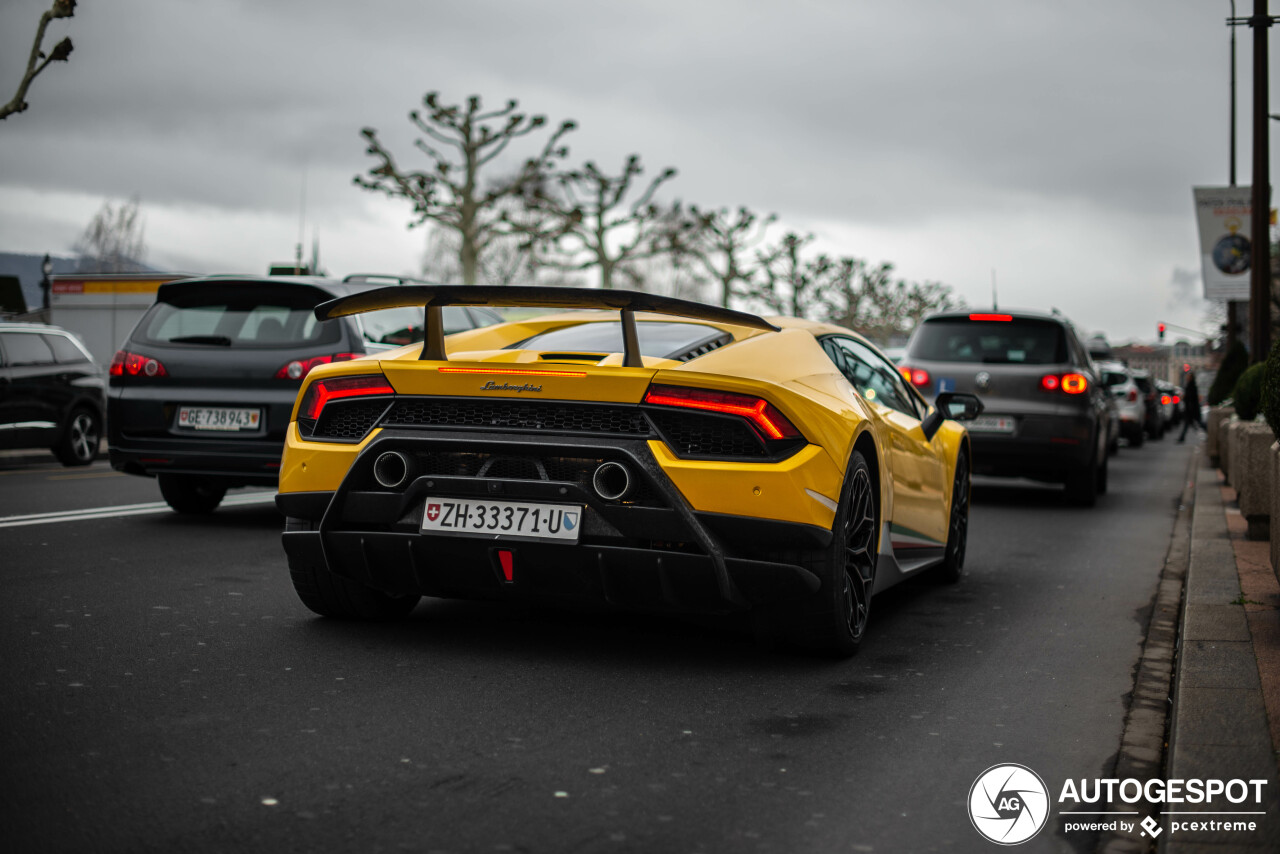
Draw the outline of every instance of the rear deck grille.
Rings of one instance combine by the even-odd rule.
[[[388,407],[389,401],[385,398],[369,399],[337,400],[326,405],[312,433],[312,437],[333,440],[357,441],[363,438],[375,425]]]
[[[678,411],[653,409],[649,411],[663,438],[676,454],[683,457],[732,458],[762,458],[771,455],[752,429],[739,419],[735,418]]]
[[[310,438],[333,441],[359,441],[376,426],[417,429],[453,429],[647,438],[660,436],[679,457],[708,458],[768,459],[771,453],[752,429],[738,418],[655,407],[643,409],[628,405],[580,404],[541,401],[411,397],[397,399],[389,407],[386,399],[332,401],[326,406]],[[448,453],[431,464],[426,471],[440,475],[478,476],[489,454]],[[580,482],[580,472],[562,475],[553,472],[554,458],[545,459],[549,479]],[[541,477],[537,472],[485,472],[487,477]]]
[[[649,422],[638,408],[621,405],[571,404],[536,401],[493,400],[457,398],[399,398],[383,421],[383,426],[433,428],[472,428],[527,432],[544,432],[630,436],[644,437],[653,434]]]

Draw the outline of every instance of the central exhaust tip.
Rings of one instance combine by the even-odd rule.
[[[409,479],[410,467],[409,460],[401,453],[397,451],[388,451],[381,454],[376,458],[373,468],[374,477],[378,484],[388,489],[394,489],[403,485]]]
[[[606,500],[618,500],[623,498],[631,491],[632,479],[628,468],[620,463],[610,461],[603,463],[595,470],[592,480],[592,486],[597,495]]]

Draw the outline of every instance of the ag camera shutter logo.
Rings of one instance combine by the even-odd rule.
[[[972,824],[979,833],[990,841],[1003,845],[1017,845],[1032,839],[1046,824],[1049,814],[1049,798],[1046,785],[1037,773],[1027,767],[1016,764],[998,764],[984,771],[974,782],[969,793],[968,810]]]

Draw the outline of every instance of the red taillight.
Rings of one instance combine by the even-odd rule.
[[[920,387],[928,385],[930,381],[930,376],[926,369],[916,369],[905,366],[900,366],[899,371],[905,380],[915,386]]]
[[[1138,399],[1138,393],[1136,389],[1131,389],[1128,393],[1128,400],[1131,402],[1136,402]]]
[[[1161,395],[1160,402],[1163,405],[1167,405],[1172,404],[1173,400],[1170,395]]]
[[[350,360],[357,358],[363,354],[351,353],[338,353],[330,355],[319,356],[306,359],[292,360],[281,367],[275,374],[275,379],[301,380],[314,368],[320,365]]]
[[[689,408],[734,415],[748,419],[767,439],[786,439],[801,438],[802,434],[787,418],[767,401],[753,396],[728,392],[674,386],[654,385],[647,391],[644,402],[653,405]]]
[[[1176,395],[1174,397],[1173,395],[1172,403],[1176,405],[1181,403],[1181,397]]]
[[[983,313],[976,313],[968,315],[971,321],[1012,321],[1012,316],[1005,314]]]
[[[110,376],[127,376],[164,377],[169,375],[162,362],[157,359],[132,353],[125,350],[120,350],[115,353],[109,369]]]
[[[1061,375],[1046,375],[1042,377],[1040,383],[1042,390],[1049,391],[1061,391],[1072,395],[1084,393],[1088,387],[1087,378],[1083,375],[1075,373],[1068,373]]]
[[[1087,379],[1084,375],[1073,373],[1068,373],[1061,376],[1061,387],[1063,391],[1069,394],[1080,394],[1085,392],[1088,387],[1088,383]]]
[[[316,381],[310,385],[305,393],[299,409],[299,417],[313,421],[317,420],[325,405],[332,400],[358,396],[393,395],[394,390],[383,375],[353,376],[329,378]]]

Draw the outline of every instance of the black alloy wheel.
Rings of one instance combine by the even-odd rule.
[[[842,594],[841,609],[847,635],[841,642],[847,641],[856,646],[865,634],[874,584],[877,540],[877,524],[876,501],[867,465],[859,453],[855,453],[855,464],[848,494],[849,512],[845,520],[843,537],[844,557],[842,571]]]
[[[944,560],[940,568],[940,574],[943,580],[949,583],[956,583],[962,579],[967,542],[971,487],[971,475],[966,452],[962,449],[958,455],[951,499],[951,506]]]
[[[98,416],[92,411],[86,408],[78,408],[72,412],[63,435],[53,452],[64,466],[81,466],[90,464],[97,457],[101,438],[101,428]]]
[[[855,653],[866,631],[875,578],[879,531],[878,494],[867,463],[862,454],[856,450],[852,456],[833,524],[831,542],[826,548],[780,551],[770,555],[771,560],[799,565],[809,570],[821,580],[820,590],[803,601],[763,610],[755,615],[758,641],[767,647],[776,639],[823,655],[844,658]]]

